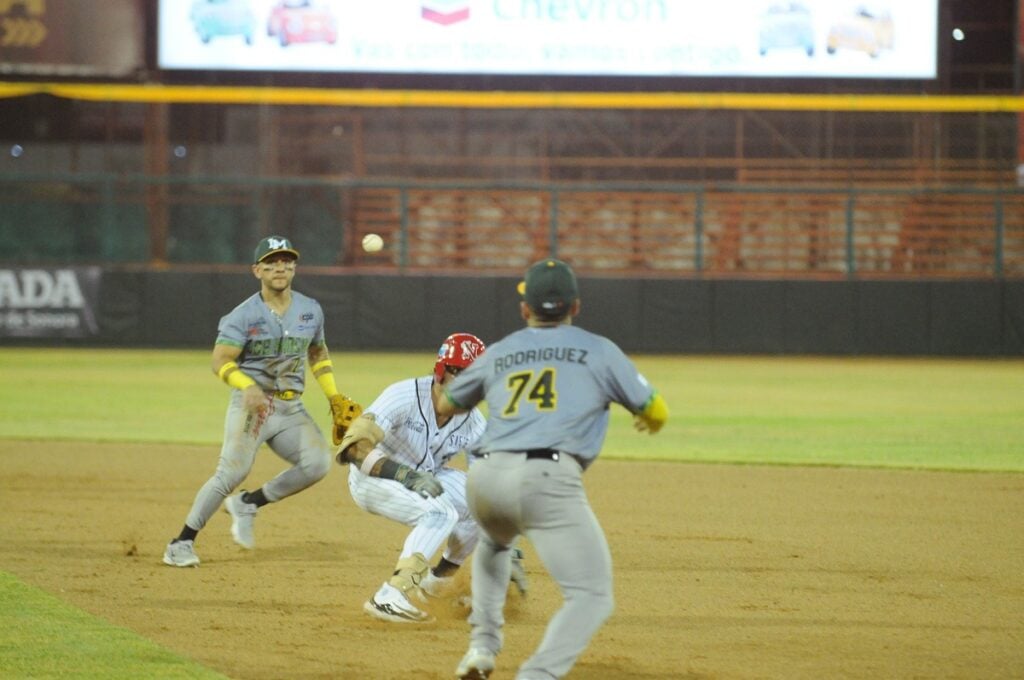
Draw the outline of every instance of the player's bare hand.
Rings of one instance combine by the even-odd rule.
[[[651,434],[657,433],[661,428],[664,423],[663,422],[647,418],[640,414],[635,414],[633,418],[634,428],[639,432],[647,432]]]
[[[252,385],[243,390],[243,406],[246,411],[262,416],[266,413],[269,407],[269,401],[267,396],[258,385]]]

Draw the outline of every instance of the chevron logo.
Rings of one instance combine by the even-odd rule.
[[[28,19],[5,17],[0,21],[3,35],[0,39],[0,47],[15,47],[34,48],[44,41],[48,32],[45,26],[41,21],[34,19]]]
[[[445,26],[451,25],[469,19],[470,11],[467,0],[424,0],[421,5],[421,16],[425,20]]]

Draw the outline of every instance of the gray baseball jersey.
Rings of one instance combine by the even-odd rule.
[[[487,428],[476,450],[481,453],[549,448],[572,453],[586,467],[596,458],[606,435],[610,402],[620,403],[634,413],[643,407],[653,394],[653,389],[622,350],[611,340],[571,325],[560,325],[555,327],[524,328],[495,343],[448,387],[448,394],[457,405],[472,406],[483,400],[488,403],[489,417]]]
[[[293,290],[291,294],[291,304],[283,317],[277,316],[264,302],[258,293],[245,300],[220,320],[216,343],[242,348],[242,353],[237,362],[242,371],[254,379],[264,391],[280,391],[293,390],[301,393],[304,389],[307,353],[310,345],[322,345],[325,341],[323,325],[324,317],[321,307],[316,300]]]

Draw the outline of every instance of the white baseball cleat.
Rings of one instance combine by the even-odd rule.
[[[190,567],[199,566],[200,560],[194,550],[194,541],[190,540],[183,540],[173,539],[167,546],[163,558],[163,562],[168,565],[178,567]]]
[[[376,618],[386,621],[404,623],[428,623],[434,620],[432,616],[416,607],[401,591],[389,584],[384,584],[372,598],[364,603],[363,608],[365,612]]]
[[[422,592],[431,597],[437,598],[445,596],[451,591],[454,581],[454,577],[437,577],[429,570],[427,575],[423,578],[419,585]]]
[[[486,650],[471,647],[467,652],[460,662],[456,670],[456,677],[462,680],[486,680],[493,671],[495,667],[495,655]]]
[[[254,549],[255,543],[253,525],[258,508],[255,504],[247,503],[242,500],[242,493],[225,499],[225,508],[232,518],[231,533],[236,543],[247,549]]]

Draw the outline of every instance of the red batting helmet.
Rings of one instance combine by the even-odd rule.
[[[479,356],[484,352],[485,345],[479,338],[471,334],[462,332],[449,335],[443,342],[438,351],[437,360],[434,367],[435,381],[441,381],[446,367],[450,366],[461,369],[465,369]]]

